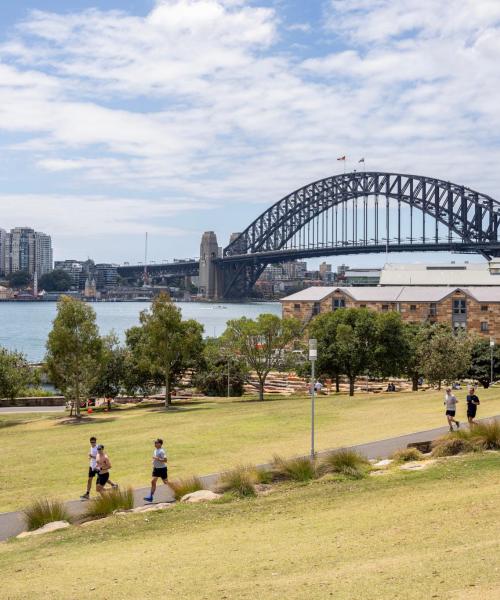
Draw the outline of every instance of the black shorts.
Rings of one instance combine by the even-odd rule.
[[[89,467],[88,476],[88,478],[92,478],[97,475],[98,475],[98,471],[95,469],[91,469],[93,468]]]
[[[168,475],[167,467],[162,467],[158,468],[154,467],[152,473],[152,477],[159,478],[163,479],[161,480],[166,480]]]
[[[467,417],[475,418],[477,410],[477,405],[471,404],[473,405],[469,405],[467,409]]]
[[[109,479],[109,472],[105,472],[107,473],[98,473],[97,476],[97,484],[101,486],[104,486],[107,482]]]
[[[449,416],[455,417],[456,411],[454,410],[446,410],[446,415]]]

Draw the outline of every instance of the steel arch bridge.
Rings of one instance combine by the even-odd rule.
[[[282,198],[258,217],[224,249],[222,258],[215,260],[218,284],[217,296],[227,298],[251,296],[251,289],[267,264],[309,257],[360,253],[418,251],[450,251],[470,253],[480,253],[489,259],[500,254],[499,230],[500,220],[500,203],[491,197],[464,186],[429,177],[394,173],[372,172],[355,172],[328,177],[311,183]]]

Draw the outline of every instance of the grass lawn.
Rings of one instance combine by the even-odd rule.
[[[256,499],[206,505],[179,505],[160,513],[113,517],[84,528],[76,527],[41,537],[0,543],[0,569],[2,576],[2,596],[11,600],[38,595],[53,599],[82,598],[181,598],[185,600],[235,600],[259,597],[266,600],[299,599],[426,600],[430,598],[472,600],[500,597],[500,455],[494,452],[445,460],[424,471],[392,474],[358,481],[319,480],[303,486],[281,485],[270,495]]]
[[[197,401],[180,406],[177,410],[166,412],[160,408],[134,408],[96,415],[91,422],[78,425],[62,425],[64,417],[38,414],[25,415],[7,414],[0,416],[0,446],[2,453],[0,464],[0,511],[15,510],[27,504],[32,496],[47,495],[73,499],[84,491],[88,466],[88,438],[93,434],[105,445],[113,465],[112,478],[121,484],[148,485],[150,479],[152,440],[162,436],[168,449],[170,477],[216,472],[240,463],[259,463],[268,461],[275,452],[287,456],[309,453],[310,400],[304,397],[289,397],[260,402],[222,399]],[[366,442],[444,425],[443,391],[370,395],[360,394],[352,399],[345,395],[322,396],[317,400],[316,445],[317,450],[349,444]],[[480,391],[481,406],[479,416],[500,415],[500,389]],[[456,394],[460,400],[458,418],[465,416],[465,389]]]

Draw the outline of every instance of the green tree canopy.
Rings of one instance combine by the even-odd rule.
[[[43,289],[46,291],[65,291],[69,290],[72,284],[72,280],[69,274],[63,270],[54,270],[41,276],[39,280],[39,288]]]
[[[141,326],[127,333],[127,340],[133,342],[131,349],[135,354],[136,362],[142,369],[147,368],[152,376],[161,376],[165,387],[165,408],[171,405],[171,388],[177,382],[184,372],[198,360],[202,352],[202,340],[203,326],[195,320],[182,320],[181,312],[171,301],[167,294],[161,294],[154,299],[151,309],[141,312],[140,319]]]
[[[115,398],[119,395],[123,387],[126,376],[127,360],[126,362],[127,354],[126,349],[120,345],[117,335],[113,332],[102,338],[103,345],[101,359],[95,382],[91,391],[91,395],[108,398],[108,408],[111,408],[110,399]]]
[[[20,392],[35,381],[35,376],[33,370],[27,361],[26,357],[21,353],[8,351],[7,349],[0,347],[0,398],[7,398],[12,400],[18,396]]]
[[[245,363],[226,346],[221,338],[210,338],[204,341],[204,346],[202,359],[199,363],[193,381],[194,385],[203,393],[210,396],[226,396],[228,392],[228,379],[229,381],[229,396],[242,396],[244,389],[244,384],[247,374],[247,368]]]
[[[437,384],[440,389],[442,382],[451,382],[464,376],[470,367],[471,360],[472,340],[463,332],[454,332],[450,327],[440,325],[432,325],[430,338],[422,351],[422,368],[423,374],[431,384]]]
[[[32,280],[32,276],[26,271],[15,271],[8,275],[7,279],[8,279],[9,283],[12,288],[21,288],[25,287],[30,284]]]
[[[244,317],[228,321],[227,328],[222,337],[224,343],[234,354],[245,362],[248,370],[257,373],[257,386],[259,393],[259,400],[264,400],[264,387],[266,379],[270,371],[278,368],[283,364],[285,349],[293,342],[299,339],[302,327],[300,322],[294,318],[280,319],[277,315],[267,314],[262,314],[255,320]],[[253,384],[248,375],[246,380]]]
[[[490,384],[492,356],[493,358],[493,382],[500,378],[500,346],[497,344],[491,348],[489,339],[477,337],[473,339],[471,351],[471,362],[467,373],[468,377],[478,381],[483,387],[488,388]]]
[[[58,303],[56,316],[46,344],[47,350],[45,361],[46,367],[53,383],[58,388],[71,400],[76,416],[80,418],[80,403],[82,399],[86,399],[97,380],[102,359],[103,345],[96,322],[95,313],[91,306],[82,302],[63,295]]]

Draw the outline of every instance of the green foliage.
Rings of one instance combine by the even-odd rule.
[[[176,500],[180,500],[184,495],[198,491],[204,489],[200,479],[196,476],[192,476],[188,478],[174,480],[169,482],[169,486],[171,487],[174,492],[175,498]]]
[[[469,368],[467,372],[467,377],[478,381],[483,387],[488,388],[490,384],[491,370],[491,349],[489,340],[477,337],[473,341],[471,351],[471,356]],[[500,344],[497,343],[493,349],[493,381],[500,379]]]
[[[54,270],[41,276],[38,283],[40,289],[44,289],[46,291],[65,291],[69,290],[72,284],[72,280],[70,275],[66,271],[62,270]]]
[[[42,498],[38,498],[31,503],[28,507],[23,510],[23,516],[28,530],[33,531],[49,523],[57,521],[70,521],[70,516],[63,502],[55,499]]]
[[[99,334],[94,311],[90,305],[63,295],[58,303],[57,314],[46,344],[47,350],[45,361],[46,368],[53,383],[65,396],[71,400],[77,416],[80,416],[80,402],[86,399],[97,380],[102,358],[103,345]]]
[[[451,327],[440,325],[433,325],[431,329],[431,335],[422,351],[422,373],[431,384],[437,384],[440,388],[442,381],[451,382],[463,376],[467,371],[470,366],[472,342],[465,332],[453,332]]]
[[[251,466],[246,466],[242,465],[221,474],[217,483],[217,490],[223,493],[229,492],[241,497],[252,497],[256,495],[255,486],[258,480],[258,476],[255,468]]]
[[[474,446],[478,447],[485,450],[500,450],[500,421],[494,419],[480,422],[473,426],[470,432],[470,438]]]
[[[458,454],[467,453],[474,451],[474,446],[468,438],[468,432],[464,432],[460,435],[456,435],[454,432],[441,437],[434,441],[432,445],[433,447],[432,456],[437,457],[453,456]]]
[[[40,387],[32,386],[34,387],[28,387],[21,389],[17,395],[19,397],[50,397],[56,395],[52,392]]]
[[[6,398],[13,399],[21,395],[25,388],[35,381],[35,375],[25,356],[21,353],[8,351],[7,349],[0,347],[0,398]]]
[[[348,449],[340,449],[331,452],[322,457],[319,469],[323,473],[338,473],[355,479],[359,479],[365,476],[369,469],[370,465],[369,461],[365,457],[354,450]]]
[[[220,339],[210,338],[204,342],[203,354],[199,362],[193,378],[193,384],[204,394],[210,396],[227,396],[228,372],[229,370],[230,396],[242,396],[244,389],[244,382],[247,374],[247,370],[244,363],[230,352],[224,345]]]
[[[90,501],[87,505],[84,514],[84,518],[100,518],[119,510],[128,510],[134,508],[134,502],[133,491],[131,487],[129,487],[122,489],[115,489],[98,496]]]
[[[424,458],[422,453],[416,448],[410,447],[412,448],[408,448],[400,449],[394,452],[391,457],[395,462],[399,463],[422,460]]]
[[[287,459],[274,455],[272,463],[271,470],[274,480],[288,480],[305,482],[317,477],[317,471],[315,462],[308,457],[298,457]]]
[[[95,382],[90,392],[92,396],[102,397],[110,399],[115,398],[120,394],[126,375],[126,359],[127,353],[125,349],[120,346],[118,339],[114,332],[103,338],[103,345],[101,358]],[[111,405],[109,401],[108,405],[109,409]]]
[[[274,369],[279,369],[283,366],[286,347],[299,338],[302,327],[299,321],[294,318],[281,319],[275,315],[269,314],[262,314],[255,320],[244,317],[229,321],[225,332],[222,337],[222,341],[233,354],[244,362],[248,370],[256,373],[258,381],[259,399],[264,400],[264,385],[269,372]]]
[[[21,288],[25,287],[30,284],[32,280],[32,276],[26,271],[15,271],[8,275],[7,279],[8,279],[9,283],[12,288]]]
[[[161,293],[153,302],[151,309],[141,312],[140,318],[141,326],[132,329],[127,332],[127,342],[134,340],[129,347],[132,352],[139,371],[148,371],[151,377],[161,378],[165,388],[165,407],[171,404],[171,391],[172,387],[189,367],[195,364],[202,352],[202,338],[203,326],[194,320],[183,321],[180,310],[172,303],[167,295]]]

